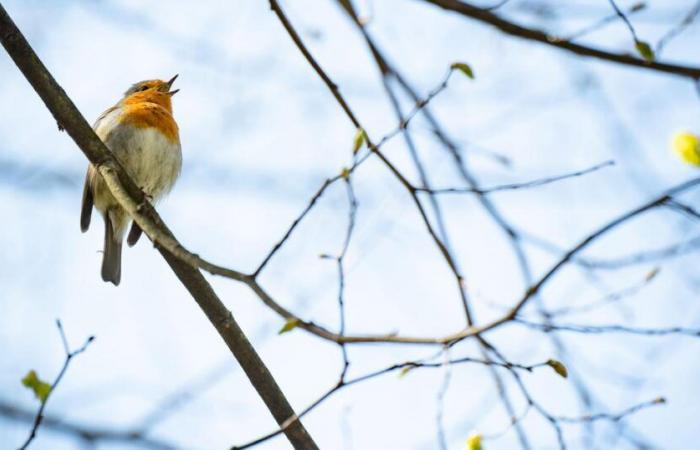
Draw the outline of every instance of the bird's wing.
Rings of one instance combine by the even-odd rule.
[[[134,246],[137,242],[142,234],[142,230],[138,224],[134,221],[132,224],[130,231],[127,238],[127,242],[130,247]]]
[[[87,231],[90,225],[91,217],[94,201],[93,194],[90,181],[91,177],[91,173],[94,169],[89,165],[86,175],[83,192],[80,219],[80,225],[83,232]],[[93,126],[93,128],[103,141],[107,134],[105,131],[114,126],[114,122],[119,113],[118,108],[118,104],[107,109],[98,117]]]
[[[106,110],[98,117],[93,125],[93,130],[98,130],[102,124],[102,122],[106,119],[114,112],[119,108],[119,104],[118,104],[111,107]]]
[[[84,232],[88,230],[90,224],[92,211],[93,207],[93,194],[90,185],[90,172],[93,167],[89,167],[86,174],[84,187],[83,191],[81,211],[80,220],[81,231]]]

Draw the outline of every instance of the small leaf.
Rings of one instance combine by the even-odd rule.
[[[653,280],[659,273],[660,272],[660,268],[658,267],[654,267],[645,277],[645,282],[649,282]]]
[[[647,6],[645,2],[643,1],[641,1],[631,6],[629,12],[633,13],[638,12],[646,8]]]
[[[545,363],[548,365],[559,375],[564,378],[568,378],[568,371],[565,365],[559,361],[554,359],[550,359]]]
[[[340,175],[343,179],[348,180],[350,176],[350,172],[349,168],[345,167],[343,167],[343,168]]]
[[[696,135],[692,133],[683,131],[685,132],[680,132],[674,135],[672,145],[674,152],[685,162],[692,165],[700,166],[700,138]]]
[[[356,132],[355,136],[353,140],[353,154],[356,154],[360,149],[365,142],[367,137],[365,130],[362,128],[358,128]]]
[[[653,62],[655,59],[655,55],[653,50],[647,42],[643,41],[636,41],[635,46],[637,50],[644,60],[648,62]]]
[[[51,385],[48,383],[40,379],[37,374],[34,370],[30,370],[27,374],[21,381],[24,386],[32,390],[37,398],[43,403],[45,402],[51,390]]]
[[[474,79],[475,77],[474,73],[472,69],[468,64],[460,62],[454,62],[450,67],[451,70],[458,70],[471,79]]]
[[[399,371],[398,377],[401,378],[402,378],[409,373],[408,372],[412,370],[415,367],[409,365],[405,366]]]
[[[288,318],[282,328],[279,330],[278,335],[289,332],[298,326],[300,322],[299,319],[295,318]]]
[[[477,433],[472,433],[467,439],[467,450],[483,450],[483,448],[481,444],[482,440],[482,435]]]

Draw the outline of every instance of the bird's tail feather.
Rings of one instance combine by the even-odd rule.
[[[107,282],[112,282],[115,286],[120,284],[121,270],[121,257],[122,243],[117,236],[115,236],[113,225],[108,212],[105,216],[105,232],[104,249],[101,273],[103,280]]]

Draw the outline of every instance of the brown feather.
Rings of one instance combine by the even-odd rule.
[[[90,186],[89,179],[89,171],[86,176],[83,192],[81,210],[80,223],[81,231],[86,232],[90,225],[91,217],[93,206],[93,194]]]
[[[127,244],[131,247],[132,247],[136,244],[140,237],[142,233],[142,229],[140,227],[136,222],[132,222],[132,225],[129,233],[127,239]]]
[[[112,223],[109,212],[105,216],[105,235],[103,259],[101,273],[103,280],[107,282],[111,282],[116,286],[118,286],[120,282],[121,272],[121,255],[122,243],[118,241],[114,233],[114,232]]]

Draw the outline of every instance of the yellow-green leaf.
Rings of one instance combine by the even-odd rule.
[[[548,365],[559,375],[564,378],[568,378],[568,371],[565,365],[561,362],[557,360],[551,359],[550,359],[545,363]]]
[[[483,450],[482,443],[482,435],[477,433],[472,433],[467,439],[467,450]]]
[[[642,58],[648,62],[653,62],[655,59],[655,54],[652,48],[647,42],[643,41],[636,41],[635,46],[638,52],[642,57]]]
[[[343,179],[348,180],[350,176],[350,172],[349,168],[345,167],[343,167],[343,168],[340,175]]]
[[[353,140],[353,154],[356,154],[360,149],[365,142],[367,136],[365,130],[362,128],[358,128],[356,132],[355,136]]]
[[[696,135],[692,133],[683,131],[685,132],[680,132],[674,135],[672,145],[674,152],[685,162],[692,165],[700,166],[700,138]]]
[[[299,319],[295,318],[288,318],[282,328],[279,330],[278,334],[280,335],[284,333],[288,332],[292,330],[298,326],[300,322]]]
[[[407,373],[415,367],[409,365],[408,366],[404,366],[399,372],[398,377],[401,378],[405,376]]]
[[[475,77],[474,73],[472,69],[468,64],[460,62],[455,62],[449,67],[453,70],[458,70],[471,79],[474,79]]]
[[[34,370],[30,370],[27,374],[21,381],[24,386],[32,390],[37,398],[42,402],[45,402],[51,390],[51,385],[48,383],[40,379],[37,374]]]

